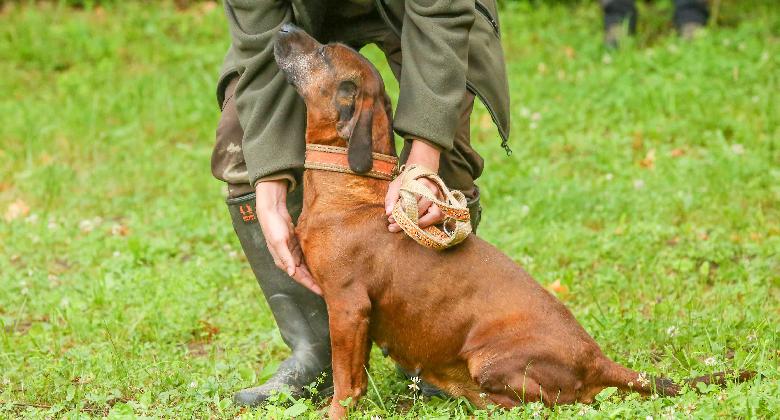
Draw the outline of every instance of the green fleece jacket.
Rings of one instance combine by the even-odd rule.
[[[489,110],[505,146],[509,132],[509,99],[503,54],[500,43],[497,11],[493,0],[377,0],[373,7],[378,10],[388,28],[400,36],[403,65],[399,82],[400,90],[393,127],[402,137],[425,139],[447,150],[452,148],[459,115],[459,107],[466,87],[479,97]],[[273,58],[273,43],[276,32],[283,23],[294,22],[316,37],[319,29],[328,24],[325,17],[334,14],[327,1],[307,0],[225,0],[225,9],[232,42],[224,63],[218,90],[219,103],[224,102],[224,87],[233,76],[240,75],[235,94],[240,123],[244,131],[243,150],[251,184],[262,178],[278,172],[302,167],[304,157],[305,107],[292,86],[288,85]],[[365,4],[367,0],[353,0]]]

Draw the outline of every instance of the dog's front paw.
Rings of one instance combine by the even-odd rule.
[[[334,398],[330,406],[328,413],[328,417],[333,420],[346,418],[347,413],[347,407],[341,405],[339,401]]]

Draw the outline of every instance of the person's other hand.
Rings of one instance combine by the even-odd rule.
[[[301,248],[294,231],[292,219],[286,207],[287,185],[287,180],[260,181],[256,187],[256,205],[259,222],[269,250],[276,266],[283,270],[296,281],[318,295],[322,295],[322,291],[314,281],[304,261]]]
[[[438,172],[439,164],[440,150],[426,142],[417,140],[412,143],[410,154],[405,165],[417,164],[432,170],[434,172]],[[439,207],[426,198],[419,197],[418,200],[419,227],[424,228],[436,224],[442,221],[444,216]],[[401,185],[401,177],[399,176],[390,183],[385,199],[385,208],[388,219],[388,230],[393,233],[402,231],[401,227],[397,224],[391,214],[394,206],[399,198],[399,192]],[[431,190],[436,195],[441,195],[437,185],[428,179],[421,179],[421,182]]]

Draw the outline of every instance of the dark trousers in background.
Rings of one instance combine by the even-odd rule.
[[[637,12],[635,0],[600,0],[604,10],[605,28],[609,28],[617,24],[621,24],[627,19],[629,23],[629,30],[632,34],[636,28]],[[674,0],[675,9],[674,16],[674,25],[679,28],[688,23],[696,23],[701,25],[705,25],[709,16],[708,6],[706,0]]]

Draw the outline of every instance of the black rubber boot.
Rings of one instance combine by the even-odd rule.
[[[685,39],[693,39],[699,31],[704,28],[709,17],[709,11],[705,0],[675,0],[674,24],[680,36]]]
[[[284,341],[292,351],[291,356],[281,363],[274,375],[261,386],[242,390],[233,395],[237,405],[254,406],[260,404],[276,391],[285,391],[296,397],[311,396],[305,387],[321,379],[324,371],[324,380],[316,387],[319,395],[332,395],[331,355],[327,312],[324,300],[297,283],[284,272],[276,267],[270,254],[257,219],[255,208],[255,193],[227,200],[234,228],[246,256],[272,312]],[[288,196],[288,209],[294,220],[300,215],[303,189],[299,188]]]
[[[634,0],[602,0],[604,15],[604,26],[605,36],[604,40],[605,44],[608,48],[618,48],[621,40],[628,36],[635,34],[636,30],[638,15]]]

